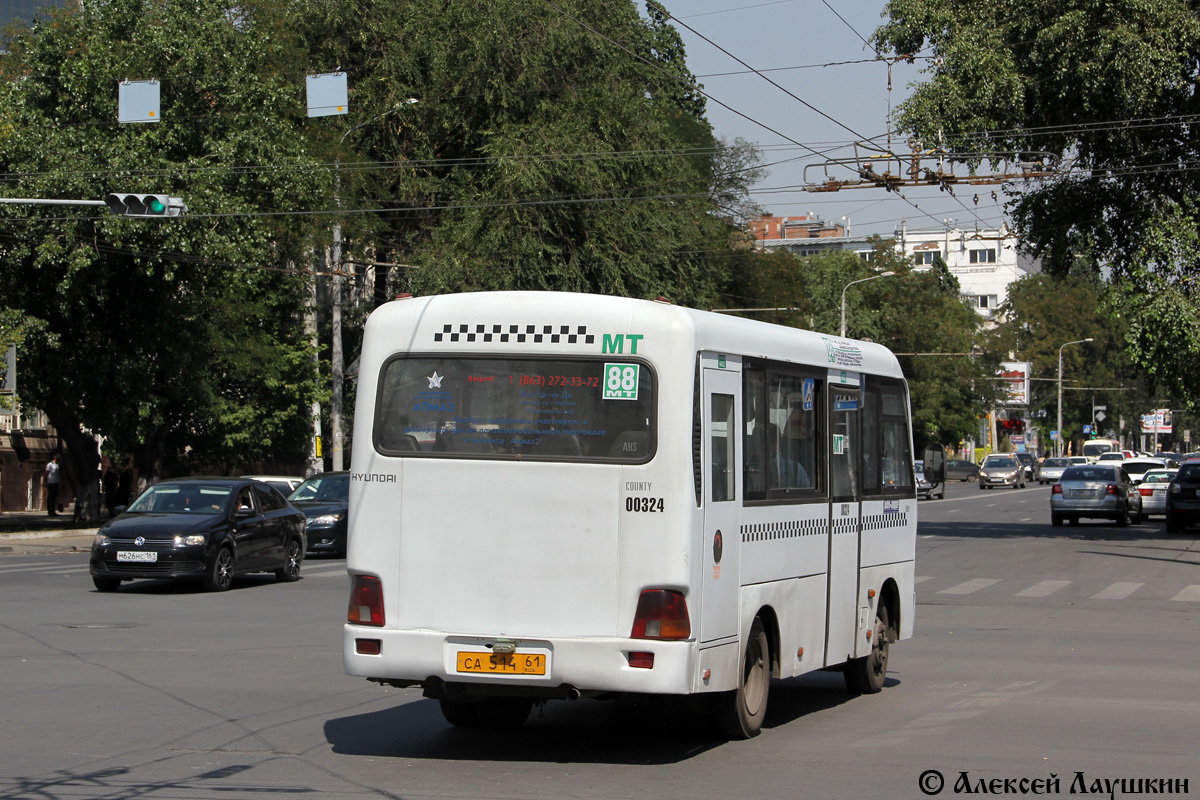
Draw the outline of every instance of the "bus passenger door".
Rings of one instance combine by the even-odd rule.
[[[740,462],[741,379],[740,364],[734,358],[704,354],[701,386],[702,398],[703,540],[700,556],[702,560],[700,639],[702,647],[738,639],[740,582],[740,518],[742,492]]]
[[[831,371],[829,389],[830,439],[828,443],[830,478],[830,528],[828,562],[828,609],[826,639],[826,665],[838,664],[854,656],[857,627],[857,608],[860,530],[860,500],[859,469],[862,451],[860,437],[861,395],[857,375]]]

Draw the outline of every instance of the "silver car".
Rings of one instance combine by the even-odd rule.
[[[1177,473],[1178,468],[1149,469],[1143,476],[1138,488],[1141,499],[1143,517],[1148,517],[1153,514],[1166,516],[1166,501],[1169,484]]]
[[[1015,454],[995,454],[987,456],[981,464],[979,483],[981,490],[1000,486],[1011,486],[1015,488],[1024,488],[1026,484],[1024,467],[1017,458]]]
[[[1063,473],[1072,463],[1069,459],[1064,457],[1060,458],[1053,457],[1044,459],[1042,464],[1038,479],[1040,483],[1044,484],[1057,482]]]
[[[1117,464],[1094,464],[1073,466],[1065,470],[1059,481],[1051,489],[1051,520],[1053,525],[1061,526],[1066,519],[1076,526],[1083,517],[1111,519],[1121,526],[1141,522],[1142,512],[1141,496],[1129,475]]]

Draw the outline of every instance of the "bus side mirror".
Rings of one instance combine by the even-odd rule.
[[[933,484],[940,484],[945,482],[945,447],[940,444],[929,444],[924,451],[924,471],[926,480]]]

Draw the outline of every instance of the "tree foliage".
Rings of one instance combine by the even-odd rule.
[[[980,0],[891,0],[884,11],[889,21],[874,34],[875,45],[896,54],[915,54],[932,50],[928,77],[901,108],[901,125],[928,142],[943,142],[951,152],[1023,153],[1026,160],[1047,152],[1062,171],[1040,183],[1013,188],[1020,194],[1011,209],[1024,242],[1042,259],[1048,273],[1069,275],[1080,258],[1105,267],[1112,275],[1105,294],[1112,314],[1121,321],[1125,349],[1151,380],[1193,404],[1200,400],[1194,376],[1200,373],[1200,246],[1200,187],[1195,166],[1200,150],[1196,63],[1200,62],[1200,20],[1195,3],[1184,0],[1126,0],[1098,3],[1087,0],[991,2]]]
[[[106,437],[115,452],[139,451],[144,475],[160,470],[167,455],[193,449],[204,466],[228,469],[240,461],[303,445],[303,411],[316,389],[297,314],[305,294],[301,279],[272,269],[296,256],[304,233],[254,213],[279,208],[310,209],[326,190],[304,167],[312,162],[295,132],[301,111],[291,77],[275,71],[295,55],[272,38],[272,25],[256,22],[269,8],[246,4],[241,18],[229,16],[228,5],[207,0],[187,5],[149,0],[112,0],[61,13],[15,36],[0,63],[0,102],[4,131],[0,158],[7,196],[97,200],[112,191],[156,191],[184,196],[192,216],[165,220],[127,219],[89,208],[0,206],[0,298],[26,318],[22,363],[22,397],[46,413],[67,444],[76,476],[96,472],[95,434]],[[163,86],[161,123],[118,125],[118,82],[129,77],[156,78]],[[94,496],[94,483],[84,480],[80,494]]]

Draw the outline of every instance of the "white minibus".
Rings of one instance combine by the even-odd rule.
[[[361,356],[352,451],[348,557],[351,591],[344,641],[345,671],[391,687],[422,687],[454,725],[505,727],[522,725],[535,702],[628,694],[705,696],[723,733],[737,739],[756,735],[766,712],[770,681],[828,668],[843,671],[851,691],[873,694],[884,686],[890,642],[912,636],[916,505],[907,385],[896,358],[883,346],[645,300],[566,293],[498,292],[397,299],[374,311],[367,322]]]

